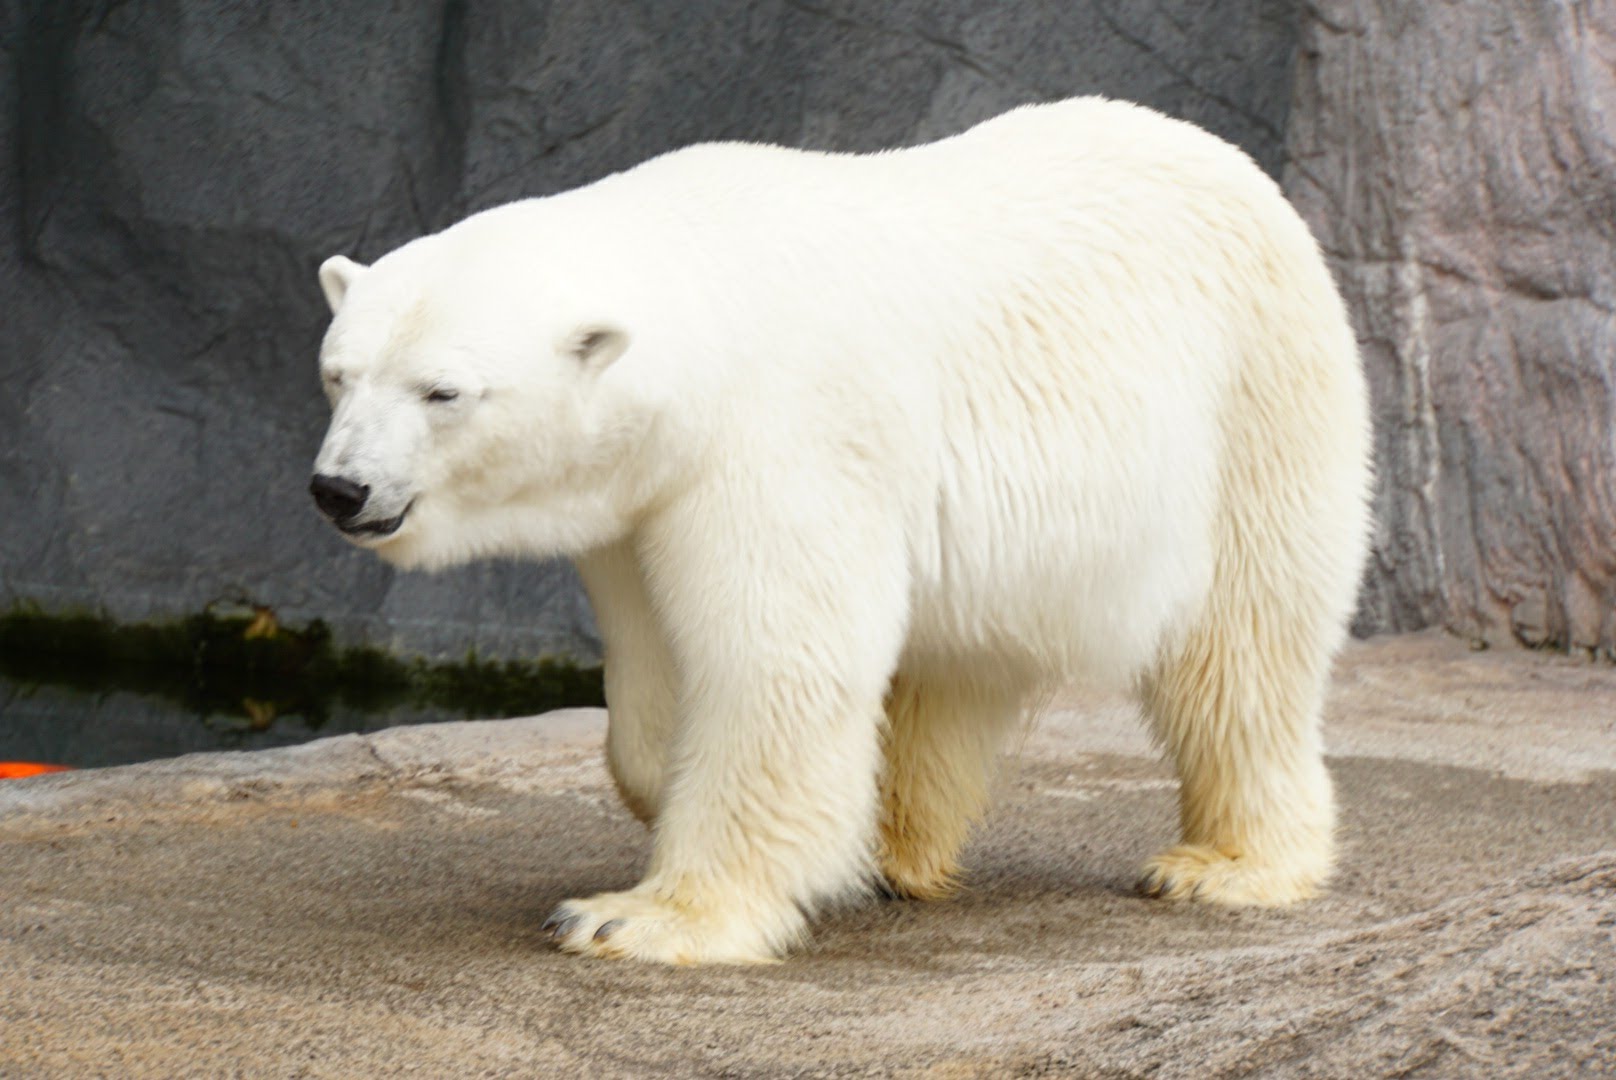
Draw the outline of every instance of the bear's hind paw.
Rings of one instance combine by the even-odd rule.
[[[1182,845],[1164,851],[1146,862],[1136,890],[1147,897],[1169,900],[1186,900],[1232,906],[1281,906],[1316,897],[1323,872],[1311,873],[1246,857],[1227,855],[1213,847],[1200,845]]]

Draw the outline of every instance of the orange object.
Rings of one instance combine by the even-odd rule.
[[[71,766],[12,761],[0,761],[0,780],[25,778],[40,775],[71,770]]]

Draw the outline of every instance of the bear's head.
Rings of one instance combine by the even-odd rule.
[[[630,331],[582,303],[564,279],[510,251],[451,231],[409,243],[367,267],[339,255],[322,264],[318,277],[334,317],[321,349],[320,371],[333,416],[316,460],[311,490],[319,510],[350,540],[401,566],[436,568],[483,556],[576,554],[618,538],[657,482],[645,465],[657,457],[644,446],[660,412],[655,378],[636,377],[629,369]]]

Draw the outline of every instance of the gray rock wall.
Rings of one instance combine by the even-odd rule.
[[[1379,532],[1357,625],[1365,632],[1444,624],[1476,638],[1616,651],[1616,5],[1605,0],[1409,3],[1399,0],[1314,0],[1305,7],[1288,137],[1286,187],[1326,247],[1355,317],[1376,398]]]
[[[366,259],[487,205],[578,185],[677,145],[724,137],[858,151],[943,136],[1018,103],[1095,91],[1145,101],[1231,137],[1278,174],[1329,252],[1359,329],[1376,397],[1380,523],[1357,626],[1360,633],[1445,624],[1477,638],[1616,649],[1616,14],[1609,2],[1462,0],[1440,5],[1375,0],[968,3],[461,3],[297,5],[10,0],[0,17],[0,608],[19,598],[140,618],[251,600],[295,621],[323,616],[345,637],[427,654],[596,652],[588,610],[567,567],[492,563],[440,576],[403,575],[344,545],[314,517],[303,488],[326,415],[312,371],[325,316],[312,271],[336,250]]]
[[[0,10],[0,387],[0,606],[18,598],[144,617],[245,600],[272,605],[287,619],[327,617],[343,635],[414,652],[508,654],[595,650],[587,609],[567,568],[494,564],[436,577],[401,575],[342,544],[313,514],[304,486],[326,418],[313,367],[326,316],[313,277],[320,258],[339,250],[366,260],[480,207],[581,184],[667,149],[704,139],[741,138],[833,149],[873,149],[941,136],[1021,102],[1095,91],[1137,99],[1199,122],[1243,145],[1273,171],[1280,165],[1296,18],[1290,0],[1050,0],[1014,5],[944,2],[478,2],[283,4],[196,0],[144,3],[9,0]]]

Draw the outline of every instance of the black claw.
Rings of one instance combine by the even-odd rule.
[[[541,927],[541,932],[548,933],[557,939],[566,937],[574,925],[579,921],[581,916],[559,909],[553,912]]]
[[[613,919],[602,924],[595,932],[593,936],[594,940],[599,941],[605,941],[618,929],[623,925],[624,920],[620,919]]]

